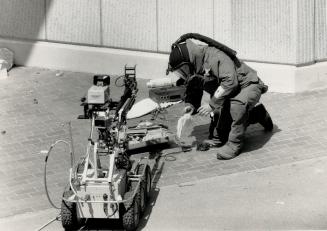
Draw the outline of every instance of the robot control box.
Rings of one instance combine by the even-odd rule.
[[[110,87],[109,89],[110,81],[110,76],[106,75],[95,75],[93,79],[93,83],[94,85],[89,88],[88,91],[87,96],[87,100],[88,104],[103,104],[107,103],[110,99]]]

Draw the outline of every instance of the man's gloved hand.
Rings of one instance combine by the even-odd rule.
[[[205,116],[210,115],[211,112],[213,112],[213,110],[209,104],[205,104],[201,106],[200,106],[198,110],[196,111],[200,114],[198,115]]]

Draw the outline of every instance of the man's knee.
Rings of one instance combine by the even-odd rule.
[[[247,87],[241,90],[238,95],[235,96],[232,100],[236,101],[234,102],[239,102],[246,105],[247,109],[251,109],[259,102],[261,95],[261,88],[259,84],[252,84]]]
[[[237,122],[237,123],[244,122],[247,118],[247,105],[244,103],[236,102],[232,102],[230,106],[230,111],[231,117],[234,123]]]

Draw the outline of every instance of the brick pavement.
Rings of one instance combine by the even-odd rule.
[[[58,139],[68,139],[69,133],[67,122],[71,120],[76,154],[80,155],[84,152],[89,126],[88,121],[82,121],[75,119],[82,111],[79,100],[86,92],[91,83],[92,74],[67,72],[36,68],[16,67],[10,73],[10,78],[0,81],[0,147],[0,195],[2,199],[0,206],[0,217],[50,208],[44,192],[43,179],[44,157],[38,151],[48,148],[51,143]],[[190,181],[243,171],[247,171],[324,156],[327,145],[327,120],[325,115],[327,111],[327,89],[299,94],[286,94],[268,93],[262,96],[262,100],[274,120],[275,127],[272,133],[265,133],[259,125],[250,126],[246,134],[246,145],[243,153],[237,158],[227,161],[220,161],[216,158],[214,149],[204,152],[194,151],[174,154],[176,161],[161,160],[162,167],[158,175],[158,186],[164,186],[174,184],[182,184]],[[49,172],[50,195],[59,204],[60,196],[67,181],[69,162],[69,157],[64,146],[58,146],[49,159]],[[189,130],[190,136],[188,141],[198,141],[205,138],[209,122],[203,118],[196,118],[194,122],[194,128]],[[168,109],[166,120],[158,118],[158,122],[167,124],[171,130],[175,132],[176,122],[182,108],[179,104]],[[138,100],[146,96],[145,81],[140,79]],[[121,95],[120,89],[112,88],[113,97]],[[165,150],[167,154],[173,150]],[[133,119],[132,123],[139,121]]]

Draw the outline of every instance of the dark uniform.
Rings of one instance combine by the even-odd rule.
[[[259,101],[261,94],[267,91],[267,87],[259,78],[256,72],[243,62],[237,67],[232,59],[222,51],[214,47],[196,44],[189,39],[187,39],[185,44],[182,44],[183,52],[187,49],[188,54],[185,54],[191,67],[189,78],[187,80],[187,88],[185,102],[192,104],[195,109],[200,107],[203,90],[209,93],[211,98],[209,103],[214,113],[210,127],[209,138],[212,139],[215,135],[225,145],[219,148],[217,156],[218,159],[229,159],[234,157],[240,153],[243,145],[245,130],[250,123],[255,123],[259,122],[264,126],[266,130],[273,130],[273,125],[269,115],[262,104],[255,107]],[[219,86],[223,91],[219,94],[216,93]],[[216,129],[217,135],[213,134]]]

